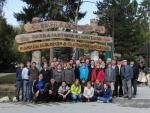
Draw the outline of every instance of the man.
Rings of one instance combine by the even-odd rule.
[[[136,65],[134,61],[131,61],[130,64],[131,68],[132,66],[133,72],[132,85],[134,90],[133,93],[133,97],[135,97],[137,93],[137,81],[139,73],[139,70],[138,65]]]
[[[75,78],[74,70],[72,68],[70,63],[67,63],[67,67],[68,68],[64,69],[64,73],[62,77],[62,81],[66,81],[67,85],[70,87],[73,82],[74,82]]]
[[[51,73],[49,69],[48,70],[48,65],[49,64],[45,63],[43,64],[43,68],[40,73],[43,75],[43,80],[45,83],[49,82],[49,81],[51,78]]]
[[[48,83],[45,84],[45,95],[46,99],[45,97],[46,101],[47,102],[52,101],[56,101],[57,99],[58,94],[57,96],[57,90],[58,90],[56,81],[52,78],[51,78]]]
[[[31,62],[27,62],[27,67],[24,67],[22,71],[22,75],[23,85],[23,100],[24,102],[29,101],[30,95],[30,90],[29,77],[30,63]]]
[[[41,74],[39,74],[38,80],[35,81],[33,87],[34,96],[35,98],[35,102],[42,101],[44,100],[44,86],[43,75]]]
[[[123,83],[124,91],[124,98],[128,98],[130,101],[132,98],[132,85],[131,81],[133,77],[133,70],[130,65],[127,64],[127,60],[123,60],[123,67],[121,69]]]
[[[114,95],[117,96],[122,97],[123,95],[122,82],[121,67],[122,69],[122,61],[120,60],[117,61],[116,72],[116,79],[115,86]],[[118,91],[119,89],[119,93]]]
[[[33,97],[33,89],[32,91],[33,87],[33,83],[37,80],[39,73],[39,71],[36,66],[36,62],[33,62],[32,65],[32,67],[29,71],[29,75],[30,89],[30,101],[32,101]]]
[[[20,63],[20,67],[16,70],[16,97],[17,101],[20,101],[19,94],[20,96],[20,91],[22,84],[22,71],[24,67],[24,64],[22,63]],[[22,89],[22,100],[23,98],[23,87]]]

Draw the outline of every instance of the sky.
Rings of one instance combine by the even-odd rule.
[[[25,3],[20,0],[6,0],[6,5],[5,3],[4,9],[5,17],[8,23],[9,24],[15,26],[19,25],[19,21],[18,23],[17,21],[14,17],[14,13],[17,12],[18,12],[22,11],[22,7],[26,5]],[[97,18],[95,17],[97,16],[92,13],[97,10],[96,4],[93,4],[96,3],[96,2],[100,0],[82,0],[85,1],[91,1],[95,3],[93,3],[84,2],[82,6],[81,5],[81,10],[79,11],[87,12],[86,16],[82,19],[80,20],[78,24],[82,25],[86,24],[90,24],[90,19],[92,19]],[[138,0],[136,1],[141,2],[141,0]]]
[[[6,0],[6,3],[4,7],[4,15],[8,23],[9,24],[15,26],[19,25],[19,21],[18,23],[17,21],[14,17],[14,13],[17,12],[18,12],[22,11],[22,7],[26,5],[25,3],[20,0]],[[92,3],[84,2],[81,8],[81,11],[85,12],[86,11],[87,13],[85,17],[86,18],[81,19],[79,22],[79,24],[84,25],[84,24],[88,24],[90,23],[90,19],[96,18],[96,15],[92,14],[94,13],[92,12],[97,10],[96,4]],[[88,0],[96,3],[97,0]],[[86,0],[85,0],[83,1],[88,1]]]

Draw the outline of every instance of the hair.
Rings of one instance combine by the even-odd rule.
[[[36,62],[33,62],[31,63],[36,65]]]
[[[107,87],[110,88],[111,88],[111,87],[110,83],[103,83],[106,84]]]

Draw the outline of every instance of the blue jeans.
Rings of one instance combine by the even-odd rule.
[[[97,100],[104,101],[102,102],[106,103],[112,102],[112,97],[98,97]]]
[[[71,97],[72,97],[72,101],[76,102],[79,101],[80,103],[81,99],[81,94],[76,95],[72,94]]]
[[[29,80],[23,80],[23,100],[25,101],[29,100],[30,94],[30,87]]]
[[[19,97],[20,95],[20,91],[22,87],[22,80],[17,80],[16,83],[16,98],[19,102],[20,98]],[[23,98],[23,93],[22,96]],[[23,92],[23,91],[22,90],[22,92]]]

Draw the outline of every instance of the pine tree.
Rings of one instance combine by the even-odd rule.
[[[110,35],[110,36],[114,37],[115,52],[120,53],[124,56],[131,55],[135,53],[136,54],[141,46],[145,43],[147,39],[147,35],[145,35],[147,27],[147,22],[146,22],[144,17],[139,11],[137,0],[103,0],[103,2],[98,2],[97,5],[98,10],[94,13],[97,14],[99,17],[99,23],[105,26],[107,30],[107,31],[106,35]]]

